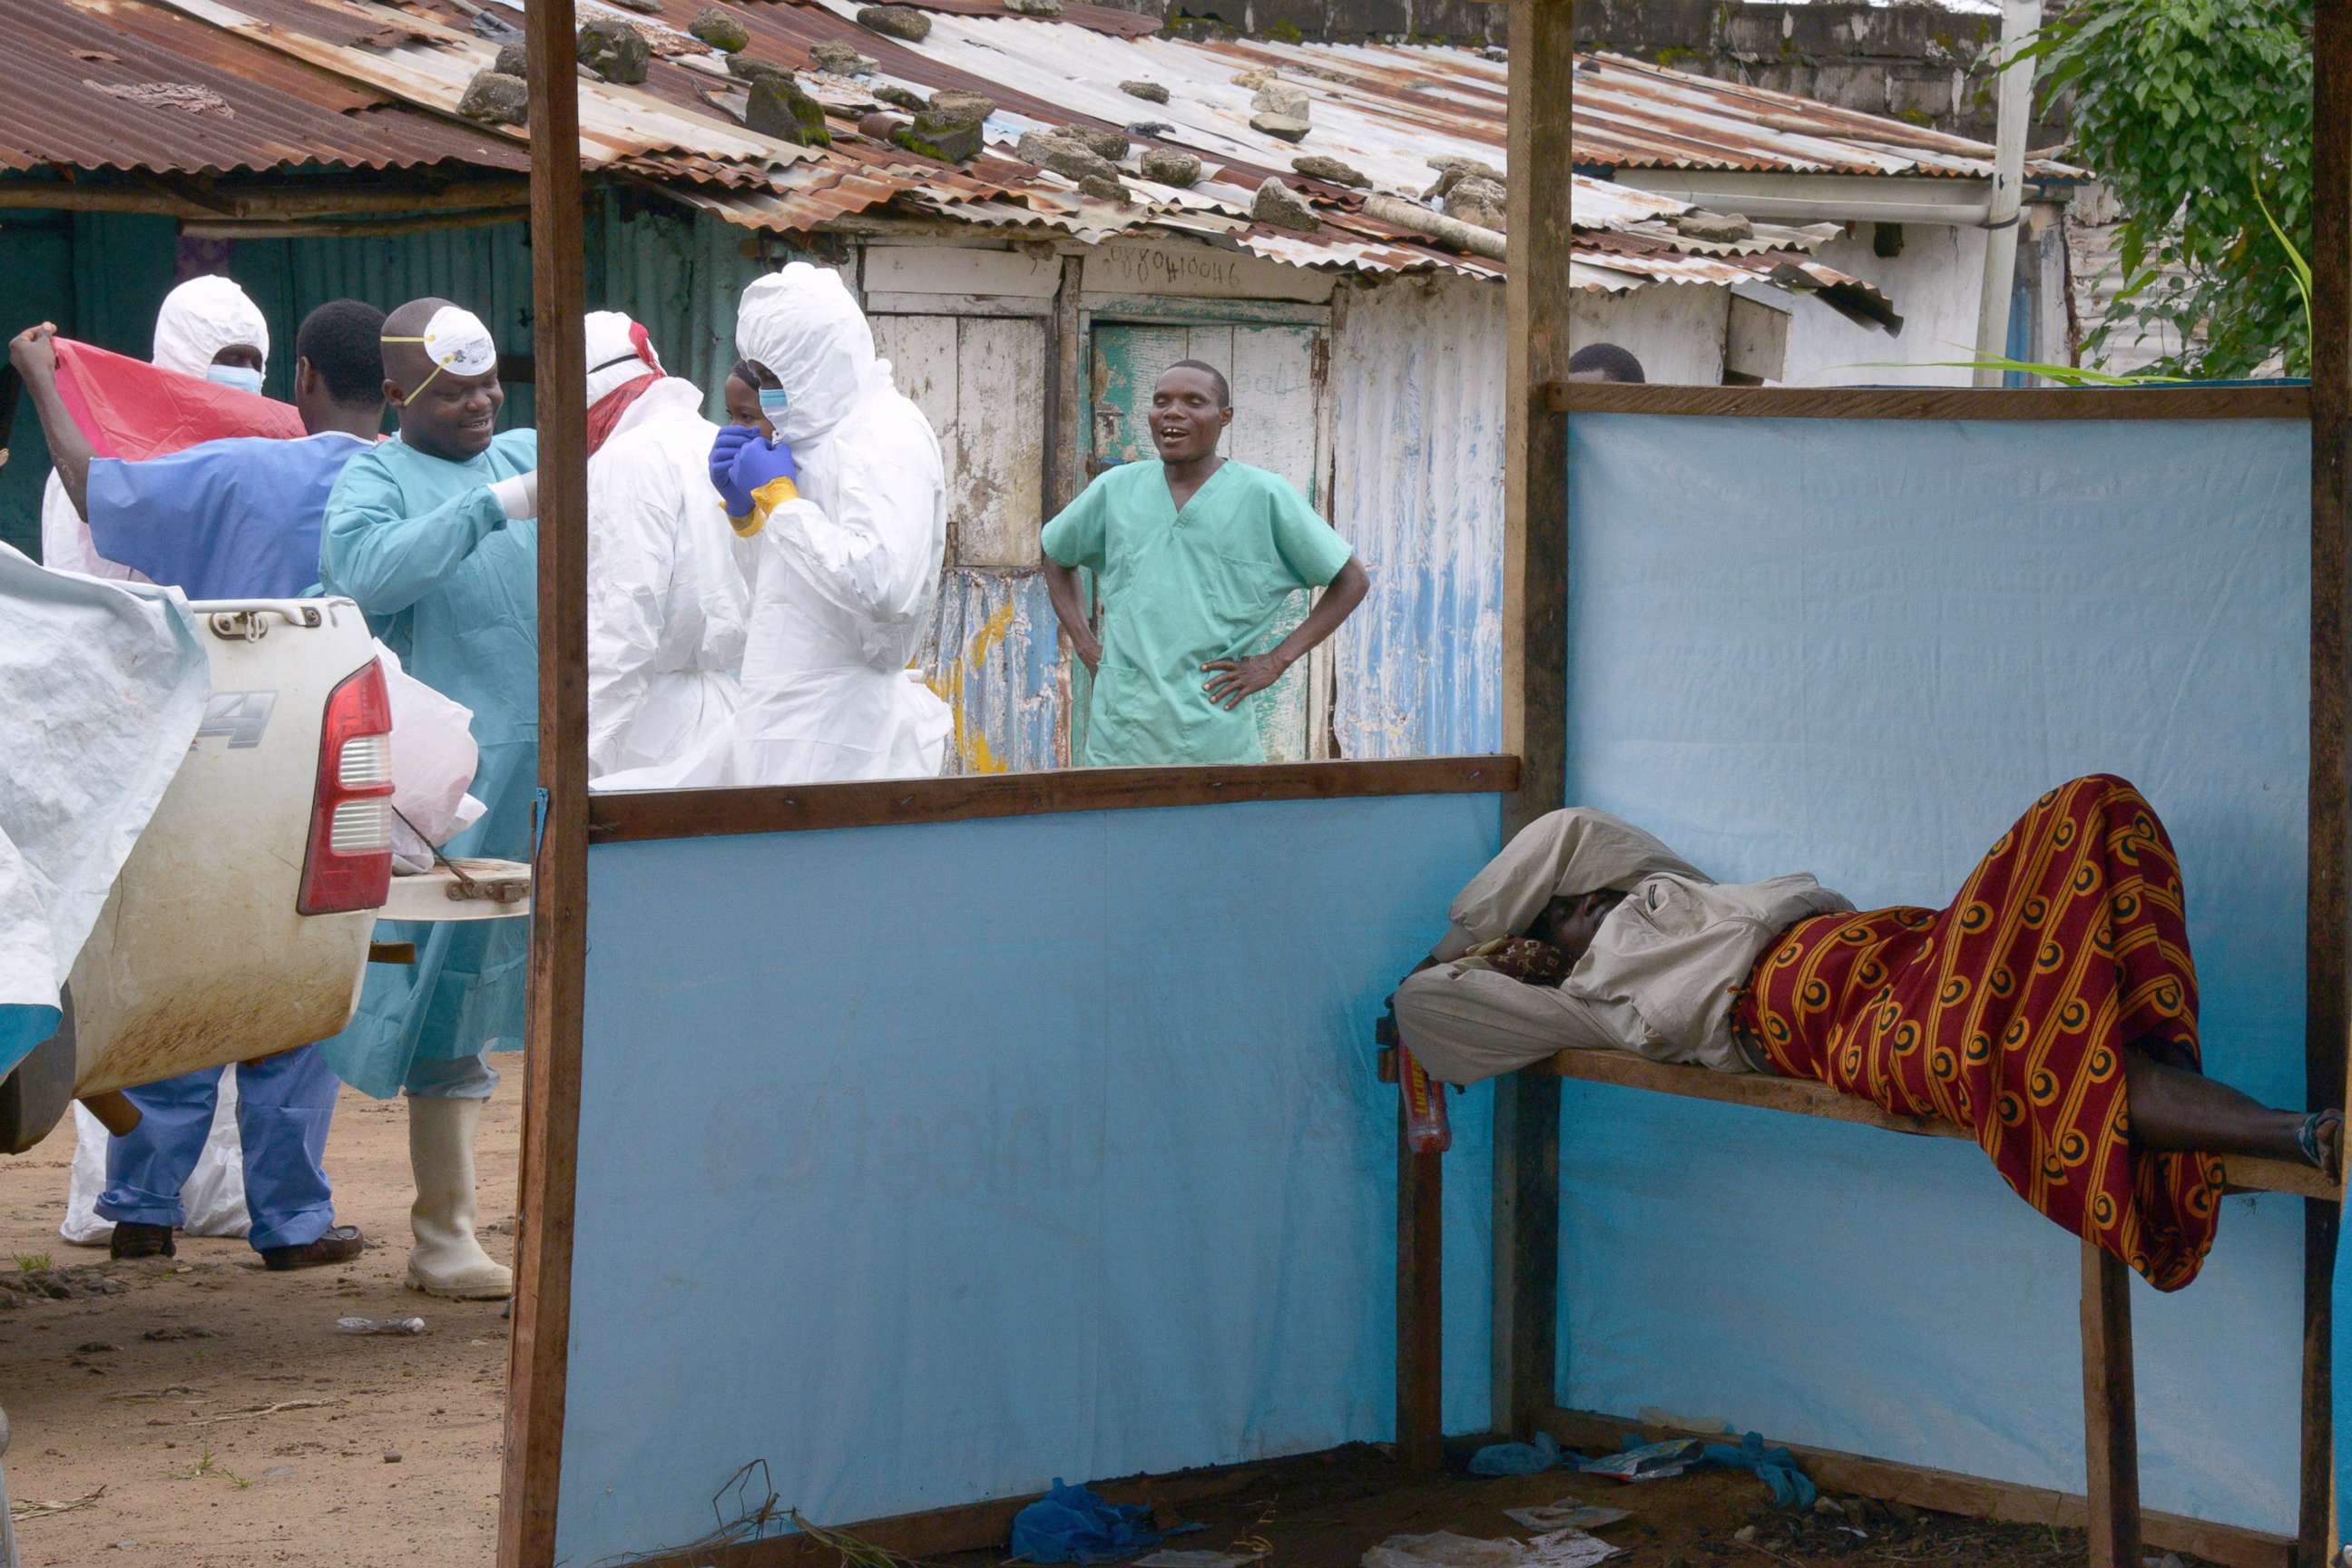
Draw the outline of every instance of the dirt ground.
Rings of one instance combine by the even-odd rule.
[[[499,1304],[436,1301],[404,1289],[411,1195],[404,1107],[343,1091],[326,1152],[341,1222],[359,1224],[373,1244],[352,1265],[270,1275],[245,1240],[182,1237],[177,1259],[110,1265],[104,1250],[67,1247],[59,1237],[74,1140],[71,1122],[27,1155],[0,1161],[0,1269],[21,1283],[60,1284],[78,1299],[53,1300],[0,1289],[0,1399],[15,1432],[4,1466],[26,1568],[152,1563],[184,1568],[383,1568],[490,1563],[494,1547],[507,1333]],[[485,1121],[478,1155],[485,1246],[509,1262],[520,1133],[520,1072],[506,1072]],[[421,1338],[348,1337],[334,1329],[342,1316],[425,1319],[429,1331]],[[83,1500],[66,1511],[28,1515],[25,1505]]]
[[[2088,1551],[2083,1531],[1993,1524],[1841,1496],[1806,1515],[1776,1511],[1762,1482],[1748,1473],[1717,1470],[1630,1485],[1561,1470],[1527,1478],[1425,1477],[1408,1472],[1381,1449],[1360,1446],[1255,1468],[1225,1495],[1159,1506],[1158,1522],[1205,1527],[1165,1540],[1168,1549],[1244,1552],[1263,1550],[1267,1568],[1357,1568],[1368,1550],[1396,1535],[1444,1531],[1477,1539],[1527,1538],[1531,1532],[1507,1518],[1504,1510],[1573,1500],[1629,1510],[1628,1520],[1592,1531],[1622,1551],[1607,1568],[2084,1568]],[[995,1568],[1003,1552],[974,1552],[945,1559],[940,1568]],[[2200,1560],[2183,1555],[2166,1568],[2202,1568]],[[1183,1484],[1172,1479],[1148,1485],[1146,1493]],[[1457,1473],[1466,1451],[1448,1456]]]
[[[5,1468],[26,1568],[177,1567],[485,1568],[493,1561],[507,1332],[499,1304],[436,1302],[403,1289],[409,1183],[404,1109],[345,1091],[327,1151],[341,1219],[361,1225],[375,1245],[353,1266],[271,1276],[244,1241],[183,1238],[177,1260],[119,1265],[58,1239],[73,1144],[70,1127],[23,1158],[0,1161],[0,1397],[15,1429]],[[1195,1551],[1263,1541],[1274,1568],[1356,1568],[1367,1550],[1392,1535],[1442,1531],[1484,1539],[1525,1534],[1502,1510],[1569,1499],[1629,1510],[1632,1517],[1598,1533],[1624,1550],[1612,1568],[1870,1568],[1950,1563],[1955,1568],[2081,1568],[2086,1555],[2082,1533],[1977,1522],[1844,1498],[1807,1517],[1777,1513],[1752,1475],[1715,1471],[1631,1487],[1567,1472],[1496,1480],[1413,1475],[1381,1450],[1361,1446],[1235,1472],[1204,1498],[1185,1477],[1148,1485],[1145,1495],[1181,1496],[1164,1519],[1203,1525],[1165,1544]],[[507,1074],[486,1121],[479,1157],[486,1244],[509,1259],[520,1128],[520,1073]],[[425,1318],[423,1338],[344,1337],[333,1326],[341,1316]],[[996,1568],[1002,1552],[946,1558],[940,1568]]]

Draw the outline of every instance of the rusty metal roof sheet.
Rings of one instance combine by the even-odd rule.
[[[920,46],[879,37],[855,25],[851,0],[738,5],[756,58],[805,69],[816,43],[845,39],[879,61],[881,79],[928,92],[952,86],[985,93],[1000,106],[984,127],[989,149],[969,165],[942,164],[850,130],[877,83],[812,76],[808,83],[835,115],[835,145],[815,150],[752,132],[742,123],[740,83],[684,31],[693,0],[668,0],[656,16],[582,0],[583,11],[623,17],[648,33],[656,57],[642,86],[581,83],[582,155],[589,167],[647,183],[745,227],[802,233],[889,205],[973,224],[1062,233],[1089,243],[1146,230],[1184,235],[1297,265],[1370,270],[1450,268],[1478,278],[1499,276],[1500,263],[1454,253],[1408,226],[1371,218],[1356,191],[1298,177],[1288,165],[1297,150],[1248,127],[1250,89],[1231,80],[1236,70],[1269,61],[1314,95],[1312,150],[1358,163],[1381,187],[1412,195],[1426,179],[1432,154],[1497,158],[1504,106],[1501,68],[1471,51],[1339,46],[1207,45],[1140,35],[1141,29],[1017,19],[994,9],[1002,0],[941,0]],[[362,122],[373,145],[463,146],[467,160],[507,170],[525,165],[527,131],[467,125],[454,112],[467,82],[527,15],[520,0],[464,6],[439,0],[27,0],[54,16],[137,15],[133,35],[166,58],[207,64],[237,132],[270,130],[247,105],[265,84],[286,108],[331,120],[308,144],[289,131],[222,168],[333,160]],[[1687,203],[1576,174],[1578,286],[1612,293],[1652,284],[1771,282],[1818,291],[1854,312],[1891,321],[1886,300],[1865,285],[1804,258],[1832,231],[1760,226],[1744,240],[1699,242],[1674,232]],[[1010,155],[1024,131],[1078,120],[1116,127],[1150,120],[1164,126],[1150,139],[1202,154],[1204,178],[1186,191],[1125,175],[1129,201],[1107,201]],[[1307,195],[1320,221],[1309,234],[1259,226],[1250,211],[1257,185],[1281,176]],[[1166,106],[1120,94],[1116,83],[1141,76],[1171,88]],[[1897,163],[1866,152],[1840,155],[1839,172]],[[140,113],[204,117],[205,110],[136,104]],[[1967,159],[1938,150],[1948,173],[1969,173]],[[92,153],[70,150],[36,162],[72,162]]]
[[[518,173],[528,168],[527,153],[479,131],[406,112],[373,113],[395,104],[394,96],[238,40],[148,0],[9,0],[6,89],[0,92],[0,168],[23,171],[45,166],[197,174],[265,170],[289,163],[378,170],[457,163]]]

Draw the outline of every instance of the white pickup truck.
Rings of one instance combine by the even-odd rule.
[[[51,1131],[74,1100],[281,1051],[335,1035],[352,1016],[378,918],[434,921],[516,917],[528,912],[530,868],[516,862],[463,860],[414,877],[392,873],[391,705],[371,635],[357,606],[346,598],[193,603],[209,657],[210,696],[193,745],[123,866],[69,976],[62,1028],[0,1082],[0,1150],[21,1153]]]

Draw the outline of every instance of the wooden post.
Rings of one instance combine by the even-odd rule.
[[[1562,803],[1565,785],[1566,590],[1566,421],[1547,408],[1544,384],[1565,378],[1570,345],[1572,219],[1570,131],[1574,69],[1572,0],[1513,0],[1509,9],[1508,189],[1507,513],[1503,659],[1503,750],[1524,759],[1519,788],[1504,801],[1505,837]],[[1558,1211],[1559,1080],[1549,1074],[1522,1071],[1495,1080],[1491,1424],[1523,1437],[1556,1402],[1554,1384]]]
[[[2352,433],[2352,0],[2319,0],[2315,12],[2313,176],[2312,562],[2306,945],[2306,1104],[2313,1108],[2343,1107],[2352,1026],[2352,899],[2347,896],[2352,858],[2352,756],[2347,756],[2347,710],[2352,700],[2352,644],[2347,644],[2352,558],[2347,541],[2347,440]],[[2298,1568],[2322,1568],[2336,1549],[2331,1348],[2333,1278],[2340,1206],[2333,1201],[2306,1200]]]
[[[498,1558],[499,1568],[552,1568],[566,1382],[582,1047],[586,905],[586,487],[583,216],[572,0],[530,0],[527,15],[530,80],[530,195],[539,469],[540,784],[548,803],[535,864],[521,1182]]]
[[[1397,1391],[1396,1438],[1399,1458],[1412,1468],[1433,1473],[1443,1469],[1442,1355],[1442,1227],[1443,1155],[1414,1153],[1407,1144],[1405,1097],[1400,1085],[1398,1129],[1397,1294]],[[1446,1092],[1442,1085],[1432,1085],[1436,1093]]]
[[[2087,1520],[2091,1568],[2141,1568],[2141,1537],[2134,1366],[2127,1267],[2094,1243],[2083,1243],[2081,1319],[2085,1417]]]

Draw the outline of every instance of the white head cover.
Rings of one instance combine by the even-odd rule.
[[[876,375],[878,367],[869,324],[838,274],[832,270],[798,261],[751,283],[738,306],[738,353],[776,374],[789,401],[784,412],[771,416],[780,439],[795,445],[830,429],[845,416]]]
[[[645,329],[622,311],[593,311],[583,318],[587,371],[586,401],[591,407],[614,392],[647,374],[666,374]]]
[[[226,277],[208,275],[194,278],[171,290],[160,309],[154,334],[152,363],[161,367],[201,379],[222,350],[244,345],[259,351],[266,365],[270,338],[264,315],[239,286]]]
[[[499,359],[495,342],[488,329],[476,314],[454,305],[444,305],[435,311],[420,336],[384,336],[382,341],[386,343],[420,342],[436,368],[417,387],[406,389],[413,397],[443,371],[464,376],[480,375],[495,368]]]

